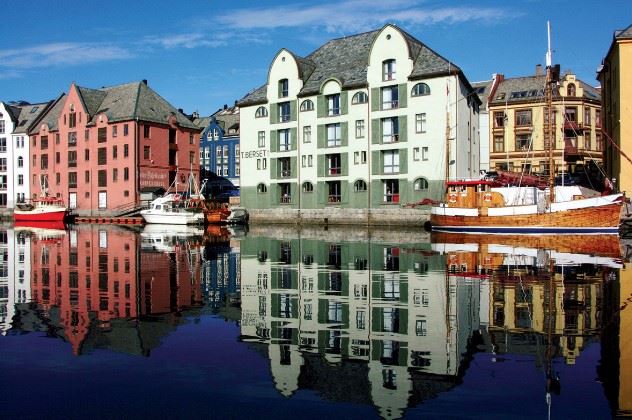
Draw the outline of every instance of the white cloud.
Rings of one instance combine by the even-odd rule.
[[[269,43],[269,39],[260,35],[245,33],[237,33],[222,31],[224,32],[210,32],[208,33],[196,32],[180,34],[172,34],[161,36],[148,36],[144,38],[143,43],[151,45],[156,45],[166,49],[179,48],[183,48],[190,49],[202,47],[209,47],[213,48],[218,47],[232,46],[246,43],[250,44],[255,43],[260,44]]]
[[[455,24],[469,21],[484,22],[493,22],[512,15],[508,10],[499,8],[462,6],[450,7],[433,6],[429,3],[416,0],[396,0],[392,1],[374,0],[344,0],[311,6],[306,4],[298,4],[267,8],[238,9],[217,16],[217,20],[228,27],[243,29],[268,29],[302,27],[320,27],[332,32],[337,31],[349,32],[373,28],[384,23],[396,21],[409,25],[427,25],[440,23]]]
[[[129,51],[123,48],[107,44],[95,43],[86,43],[67,42],[63,43],[56,43],[44,44],[32,47],[20,49],[12,49],[0,50],[0,67],[17,70],[55,66],[77,65],[81,64],[115,60],[129,58],[133,56]]]

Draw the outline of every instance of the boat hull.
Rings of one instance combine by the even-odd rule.
[[[63,222],[67,214],[67,210],[64,208],[59,209],[51,210],[43,210],[35,209],[31,211],[14,210],[14,220],[17,221],[44,222]]]
[[[184,225],[204,224],[204,215],[202,212],[196,213],[182,212],[184,213],[160,213],[158,212],[154,213],[141,211],[141,215],[147,224],[161,224]]]
[[[432,231],[471,233],[521,233],[548,234],[571,233],[590,233],[594,234],[605,233],[618,234],[620,221],[621,203],[618,202],[596,207],[578,208],[571,210],[530,214],[500,215],[444,215],[433,212],[430,219]]]

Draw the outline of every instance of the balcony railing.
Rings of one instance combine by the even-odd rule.
[[[394,143],[399,142],[399,134],[391,134],[389,135],[384,135],[383,138],[383,143]]]
[[[341,175],[341,168],[339,167],[332,167],[328,168],[328,174],[331,175],[336,176]]]
[[[291,196],[286,194],[281,196],[280,201],[281,204],[291,204]]]
[[[390,109],[397,109],[398,107],[398,100],[393,100],[391,101],[384,101],[382,104],[382,108],[383,110]]]
[[[279,117],[279,122],[289,122],[290,120],[290,114],[280,114]]]
[[[567,138],[563,140],[565,145],[564,148],[564,154],[567,155],[577,155],[579,154],[579,150],[577,146],[577,139],[574,138],[572,139]]]
[[[292,170],[287,169],[285,169],[280,171],[280,176],[283,178],[288,178],[292,176],[291,171]]]
[[[333,194],[335,195],[328,195],[328,203],[340,203],[341,201],[341,195],[337,195]]]

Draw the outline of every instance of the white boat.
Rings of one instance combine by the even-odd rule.
[[[161,197],[157,198],[151,202],[149,208],[139,212],[147,224],[153,224],[190,225],[199,224],[204,224],[205,218],[203,210],[199,208],[187,206],[187,201],[182,199],[179,194],[171,193]]]

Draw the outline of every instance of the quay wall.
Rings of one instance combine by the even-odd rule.
[[[424,223],[429,221],[430,213],[428,209],[407,208],[369,209],[327,208],[323,209],[306,209],[276,208],[274,209],[248,209],[250,217],[250,223],[257,224],[279,224],[302,225],[356,225],[398,227],[423,227]]]

